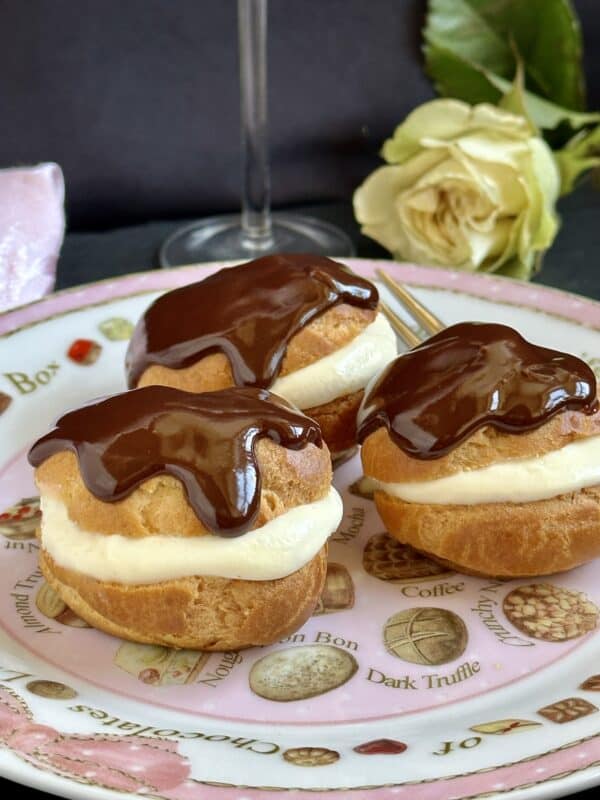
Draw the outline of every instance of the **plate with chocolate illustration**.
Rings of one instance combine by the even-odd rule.
[[[5,449],[0,464],[0,773],[11,780],[65,797],[88,798],[147,795],[160,800],[257,800],[338,797],[366,800],[562,796],[600,783],[600,561],[600,458],[594,451],[599,430],[594,371],[600,363],[600,304],[582,297],[502,278],[356,259],[343,262],[352,270],[293,260],[239,267],[217,264],[138,274],[61,292],[0,316],[0,435]],[[411,353],[410,369],[378,306],[378,296],[416,327],[375,275],[380,266],[405,285],[447,326],[442,337]]]

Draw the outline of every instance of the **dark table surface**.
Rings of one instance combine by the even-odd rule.
[[[191,220],[149,222],[145,224],[102,232],[75,232],[67,234],[59,261],[56,288],[61,289],[80,284],[158,267],[158,249],[166,237],[178,227]],[[597,260],[600,253],[600,189],[589,179],[578,191],[561,201],[559,208],[562,218],[562,227],[551,250],[545,257],[542,271],[534,278],[536,282],[600,299],[600,267]],[[390,257],[387,253],[373,242],[360,235],[349,204],[326,204],[293,209],[338,224],[351,236],[359,257]],[[0,789],[5,797],[43,799],[51,796],[0,778]],[[593,789],[570,796],[579,800],[591,800]]]
[[[160,221],[98,233],[75,232],[67,235],[58,266],[57,289],[158,267],[158,248],[169,234],[187,220]],[[545,257],[542,271],[534,278],[537,282],[600,299],[600,269],[597,260],[600,249],[600,189],[589,180],[575,192],[562,200],[559,205],[562,221],[562,226],[553,246]],[[374,242],[361,235],[353,218],[350,204],[328,204],[294,209],[335,223],[344,229],[354,241],[358,257],[390,257],[387,253]]]

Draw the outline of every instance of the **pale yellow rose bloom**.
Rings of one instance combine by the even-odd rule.
[[[500,271],[520,277],[529,277],[539,256],[552,242],[558,228],[555,204],[560,188],[559,172],[551,150],[541,138],[532,134],[528,122],[524,118],[487,104],[472,106],[457,100],[439,99],[422,105],[411,113],[384,145],[382,155],[389,164],[374,171],[354,193],[354,211],[363,233],[379,242],[397,258],[424,264],[447,266],[468,270]]]

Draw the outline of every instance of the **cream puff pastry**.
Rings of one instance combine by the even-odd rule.
[[[356,414],[366,385],[396,354],[396,338],[384,315],[378,312],[378,292],[374,285],[350,272],[345,266],[322,256],[277,255],[264,257],[211,275],[202,281],[177,289],[159,297],[143,315],[133,334],[125,362],[129,387],[159,384],[194,392],[213,391],[236,385],[267,388],[287,399],[317,421],[334,458],[356,444]]]
[[[595,377],[590,367],[576,357],[528,343],[515,330],[499,324],[461,323],[445,330],[395,360],[368,389],[358,416],[364,470],[375,492],[375,502],[386,527],[394,537],[462,571],[494,577],[535,576],[566,570],[600,555],[600,428]]]
[[[272,643],[298,629],[314,610],[326,578],[327,540],[341,520],[342,503],[331,483],[331,461],[317,424],[282,400],[262,389],[237,388],[206,394],[190,394],[169,387],[151,386],[103,399],[62,416],[53,430],[33,445],[29,455],[41,496],[41,568],[48,582],[75,613],[95,627],[132,641],[206,650],[227,650]]]

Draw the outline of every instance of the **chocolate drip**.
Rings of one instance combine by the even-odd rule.
[[[68,413],[59,419],[55,428],[35,443],[28,454],[29,462],[35,467],[59,451],[69,450],[77,455],[82,478],[89,491],[101,501],[113,502],[124,498],[143,482],[159,474],[169,474],[182,481],[192,509],[208,529],[222,536],[238,536],[251,528],[260,509],[261,478],[254,450],[257,439],[267,437],[287,448],[298,451],[310,442],[321,446],[321,434],[318,425],[278,397],[264,390],[235,388],[211,393],[193,394],[167,387],[150,386],[103,399]]]
[[[487,425],[512,433],[521,433],[540,427],[553,415],[567,409],[577,409],[589,414],[597,410],[595,376],[590,367],[575,356],[530,344],[511,328],[498,324],[465,322],[449,327],[412,350],[400,356],[388,366],[365,397],[359,415],[359,438],[361,442],[379,427],[385,426],[396,444],[406,453],[414,458],[429,459],[444,456],[477,430]]]
[[[179,288],[160,297],[150,306],[135,328],[127,353],[126,366],[128,385],[134,387],[147,367],[157,364],[176,369],[187,367],[213,352],[223,352],[229,357],[236,385],[268,388],[278,375],[288,344],[292,337],[317,316],[333,306],[342,303],[372,309],[378,305],[378,293],[374,285],[352,273],[343,265],[324,257],[308,255],[275,255],[261,258],[233,268],[223,269],[200,282]]]

